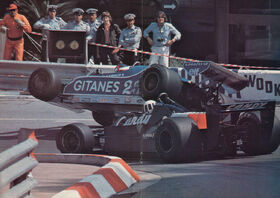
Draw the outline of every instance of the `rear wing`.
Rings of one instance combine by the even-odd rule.
[[[184,66],[184,72],[191,76],[194,76],[201,75],[211,80],[212,82],[216,83],[220,83],[236,91],[240,91],[248,85],[248,79],[240,75],[221,66],[219,66],[215,63],[210,61],[203,61],[199,62],[184,62],[183,68]]]

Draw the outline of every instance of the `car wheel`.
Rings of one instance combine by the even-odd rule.
[[[242,133],[243,131],[242,142],[243,142],[241,148],[246,154],[251,155],[257,155],[261,153],[262,148],[261,129],[261,122],[257,116],[256,114],[249,112],[251,113],[241,113],[237,122],[237,125],[242,126]]]
[[[156,150],[160,157],[164,162],[170,163],[174,163],[186,161],[190,161],[198,159],[201,154],[201,140],[199,136],[199,130],[194,123],[190,118],[178,117],[176,118],[170,118],[164,119],[162,124],[157,128],[155,135],[155,144]]]
[[[174,99],[179,95],[181,91],[182,85],[183,84],[180,77],[178,73],[164,66],[156,64],[154,64],[145,70],[141,78],[140,79],[140,89],[142,97],[146,100],[151,100],[149,99],[155,100],[158,98],[159,94],[164,92],[168,94],[169,97]],[[173,88],[176,87],[175,89]]]
[[[274,118],[273,125],[271,132],[267,138],[267,140],[266,145],[264,150],[264,154],[272,153],[273,152],[279,147],[280,143],[280,122],[277,116],[275,114]]]
[[[115,118],[114,113],[114,112],[105,111],[95,112],[97,111],[92,111],[92,116],[96,122],[103,126],[109,126],[113,124]]]
[[[36,70],[31,74],[31,75],[28,82],[28,89],[30,92],[34,97],[44,101],[49,101],[53,99],[60,93],[62,86],[61,82],[59,78],[53,70],[48,68],[40,68]]]
[[[58,149],[63,153],[86,153],[91,152],[95,144],[95,138],[91,130],[87,125],[80,123],[73,123],[75,124],[70,124],[63,127],[57,135],[56,140],[56,144]]]
[[[243,139],[243,144],[242,148],[245,153],[251,155],[256,155],[267,154],[271,153],[276,150],[279,146],[280,142],[280,122],[277,116],[274,116],[273,122],[270,127],[266,128],[267,126],[263,127],[262,125],[261,127],[261,122],[258,118],[254,113],[242,113],[239,118],[237,122],[238,125],[241,125],[245,127],[245,136]],[[268,122],[265,124],[269,126]]]

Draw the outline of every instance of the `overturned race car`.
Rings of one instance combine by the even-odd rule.
[[[93,118],[99,123],[104,126],[104,130],[94,130],[83,124],[79,123],[71,124],[63,127],[57,137],[57,147],[62,152],[71,153],[92,152],[93,149],[98,148],[110,154],[149,153],[157,153],[160,158],[166,162],[179,162],[200,159],[207,156],[234,156],[239,149],[249,155],[267,154],[276,150],[280,143],[280,123],[275,113],[275,101],[260,101],[236,103],[222,94],[226,92],[231,93],[242,90],[248,83],[247,79],[212,62],[187,62],[180,68],[167,68],[160,65],[128,67],[128,69],[104,74],[99,70],[90,73],[67,82],[62,82],[55,72],[46,68],[41,68],[33,72],[29,80],[29,90],[33,96],[41,100],[53,103],[71,109],[86,109],[92,111]]]

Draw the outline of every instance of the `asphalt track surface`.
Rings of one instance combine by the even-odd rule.
[[[273,154],[258,156],[248,156],[241,154],[234,158],[222,159],[212,159],[195,163],[175,164],[165,164],[157,159],[144,160],[140,159],[125,159],[128,164],[136,171],[151,173],[156,176],[150,185],[140,184],[126,191],[131,191],[130,197],[152,198],[157,197],[193,197],[197,198],[201,197],[234,198],[280,198],[280,147]],[[59,152],[56,148],[54,138],[57,131],[63,126],[69,123],[80,122],[93,126],[98,125],[92,120],[90,111],[79,114],[42,102],[28,96],[18,96],[8,93],[0,94],[0,152],[8,148],[12,145],[16,144],[16,134],[20,128],[27,128],[36,129],[39,141],[39,146],[35,152],[51,152],[55,153]],[[279,108],[276,113],[279,115]]]

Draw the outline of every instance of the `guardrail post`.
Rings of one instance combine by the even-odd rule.
[[[29,196],[32,188],[37,184],[36,180],[32,178],[31,170],[39,164],[32,152],[38,144],[38,141],[35,136],[35,133],[27,129],[21,129],[19,134],[18,139],[19,144],[16,145],[6,150],[0,154],[0,188],[1,188],[10,184],[10,189],[6,191],[0,195],[1,198],[9,198],[11,197],[16,198]]]
[[[26,140],[32,135],[32,133],[36,133],[35,132],[29,129],[21,128],[18,135],[17,142],[18,143],[24,142]],[[11,188],[22,182],[29,177],[33,178],[32,177],[32,176],[31,172],[27,172],[29,173],[26,173],[16,179],[12,182],[10,184],[10,188]],[[37,159],[33,156],[33,153],[32,155],[33,150],[29,155],[31,154],[33,158]],[[29,190],[28,195],[30,195],[30,191]],[[34,135],[36,134],[33,134]]]
[[[4,54],[5,45],[6,39],[6,33],[0,32],[0,60],[3,60]]]

